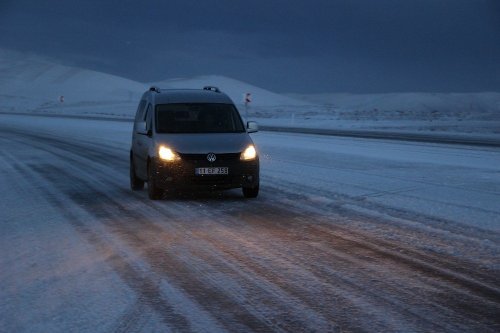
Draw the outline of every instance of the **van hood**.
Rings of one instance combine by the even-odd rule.
[[[245,133],[222,133],[170,134],[157,134],[155,139],[157,146],[162,145],[166,145],[178,153],[187,154],[203,154],[212,152],[213,153],[237,153],[241,152],[249,145],[253,143],[248,133],[244,132]]]

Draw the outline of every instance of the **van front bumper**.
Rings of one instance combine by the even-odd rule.
[[[245,187],[253,188],[259,186],[259,162],[258,158],[251,161],[242,161],[237,158],[221,159],[211,163],[204,159],[189,156],[188,158],[181,155],[181,160],[173,162],[165,162],[158,159],[153,160],[155,176],[155,185],[165,190],[187,189],[210,190],[221,190]],[[198,168],[211,168],[214,167],[222,167],[228,168],[228,175],[197,175],[195,171]]]

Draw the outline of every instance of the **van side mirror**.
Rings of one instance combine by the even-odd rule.
[[[146,135],[150,137],[152,136],[152,131],[150,128],[148,131],[147,127],[147,123],[144,121],[142,122],[137,122],[136,125],[136,132],[139,134]]]
[[[256,122],[252,121],[248,121],[247,124],[247,132],[249,133],[253,133],[258,132],[258,124]]]

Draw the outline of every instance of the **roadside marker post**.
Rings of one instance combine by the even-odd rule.
[[[252,100],[251,99],[251,93],[247,92],[245,95],[244,99],[245,107],[245,117],[248,118],[248,112],[249,106]]]

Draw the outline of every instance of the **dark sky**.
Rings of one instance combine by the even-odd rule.
[[[28,51],[55,59],[62,63],[110,73],[145,82],[157,81],[168,78],[215,74],[228,76],[279,92],[352,92],[357,93],[413,91],[448,92],[500,91],[500,0],[246,0],[179,0],[140,1],[136,0],[0,0],[0,48]]]

